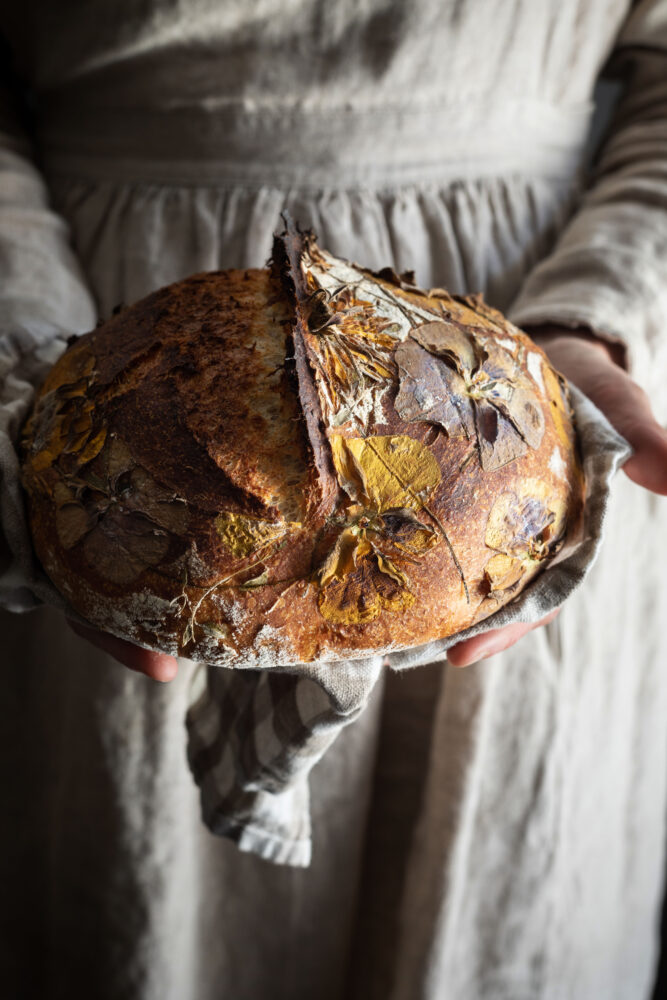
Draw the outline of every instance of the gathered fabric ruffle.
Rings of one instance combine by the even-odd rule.
[[[265,185],[248,188],[97,181],[54,174],[50,179],[55,206],[68,220],[73,244],[104,319],[120,303],[129,304],[159,287],[197,271],[264,266],[271,252],[273,232],[281,227],[281,213],[287,210],[302,227],[313,228],[321,245],[333,252],[377,269],[386,265],[415,270],[418,282],[425,287],[443,286],[455,293],[484,292],[489,303],[507,310],[528,271],[550,248],[577,201],[579,179],[562,180],[516,175],[506,177],[466,179],[440,184],[428,182],[392,189],[372,187],[308,189],[284,189]]]

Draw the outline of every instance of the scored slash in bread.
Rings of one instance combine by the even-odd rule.
[[[276,239],[270,268],[202,273],[159,290],[73,342],[51,371],[37,398],[23,437],[23,479],[36,551],[48,575],[75,610],[98,627],[155,649],[227,666],[266,666],[385,653],[455,634],[510,602],[580,529],[585,491],[566,385],[537,346],[478,296],[462,297],[416,287],[411,273],[375,272],[332,256],[318,247],[313,236],[289,225]]]

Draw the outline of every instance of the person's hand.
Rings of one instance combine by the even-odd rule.
[[[91,626],[84,626],[68,618],[67,622],[74,632],[117,660],[121,664],[136,672],[142,673],[156,681],[166,682],[171,680],[177,675],[177,660],[172,656],[144,649],[130,642],[96,629]]]
[[[631,445],[635,453],[624,463],[623,470],[636,484],[660,495],[667,495],[667,431],[655,419],[648,396],[627,373],[622,366],[624,355],[619,345],[609,345],[593,336],[552,327],[543,327],[530,332],[537,343],[544,349],[553,365],[583,391],[607,417],[610,422]]]
[[[667,495],[667,431],[659,425],[653,414],[649,398],[623,368],[624,354],[621,346],[605,343],[584,330],[576,331],[545,325],[527,331],[546,352],[552,364],[586,394],[607,417],[610,422],[632,446],[634,453],[624,464],[623,471],[637,484],[657,494]],[[529,631],[554,620],[556,611],[535,624],[519,623],[489,632],[457,644],[448,651],[448,661],[454,666],[466,666],[508,648]]]

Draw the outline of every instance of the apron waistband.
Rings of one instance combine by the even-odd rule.
[[[302,107],[258,107],[240,103],[212,109],[198,107],[161,110],[92,108],[59,108],[46,113],[38,130],[38,141],[45,168],[52,173],[117,181],[226,186],[296,188],[380,187],[517,173],[570,179],[580,166],[592,112],[592,103],[563,107],[539,101],[506,101],[495,105],[477,100],[430,107],[340,107],[315,111]]]

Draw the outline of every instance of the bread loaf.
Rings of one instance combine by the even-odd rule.
[[[269,268],[201,273],[157,291],[72,343],[42,385],[23,435],[23,476],[35,548],[46,572],[74,609],[99,628],[158,650],[228,666],[266,666],[389,652],[457,633],[510,602],[580,528],[585,488],[566,385],[533,342],[477,296],[461,297],[416,287],[413,276],[386,268],[377,273],[334,257],[318,247],[313,237],[291,225],[276,239]]]

